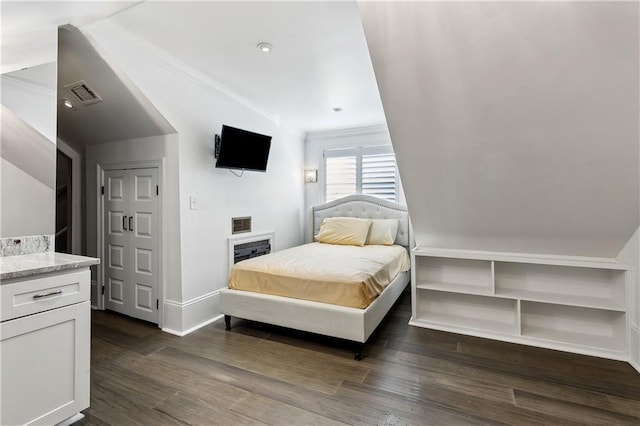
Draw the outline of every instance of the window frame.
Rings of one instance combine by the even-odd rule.
[[[323,150],[322,173],[322,190],[324,202],[327,202],[327,158],[336,158],[350,156],[356,156],[356,190],[355,194],[362,195],[363,179],[362,167],[363,161],[363,156],[372,155],[386,155],[391,154],[394,158],[395,188],[395,203],[401,203],[402,195],[399,173],[394,151],[392,145],[378,145],[376,146],[363,146],[343,148],[327,149]]]

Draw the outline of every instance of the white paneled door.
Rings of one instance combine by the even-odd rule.
[[[159,291],[159,241],[160,243],[158,172],[156,168],[109,170],[104,171],[104,248],[103,257],[105,276],[105,307],[132,317],[158,323]]]

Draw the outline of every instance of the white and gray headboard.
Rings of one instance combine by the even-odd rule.
[[[380,198],[364,195],[351,195],[323,204],[312,207],[313,215],[313,235],[317,234],[324,219],[330,217],[354,217],[370,219],[399,219],[399,224],[395,244],[401,245],[410,249],[409,215],[406,207]]]

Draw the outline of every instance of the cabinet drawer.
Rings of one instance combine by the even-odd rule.
[[[85,301],[90,299],[90,272],[88,268],[71,272],[64,272],[40,278],[30,279],[22,279],[1,285],[0,290],[1,294],[0,303],[1,308],[0,321],[3,321]]]

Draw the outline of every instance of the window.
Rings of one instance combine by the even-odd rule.
[[[364,147],[360,148],[329,150],[324,151],[325,163],[325,201],[331,201],[347,195],[356,194],[364,194],[379,197],[394,202],[399,202],[398,178],[395,157],[391,147]]]

